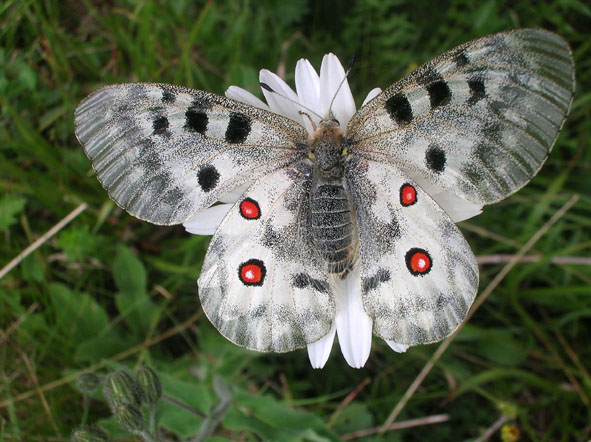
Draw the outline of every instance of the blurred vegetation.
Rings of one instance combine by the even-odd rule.
[[[232,400],[211,440],[339,440],[382,424],[438,345],[420,346],[398,355],[376,338],[365,369],[349,369],[336,346],[324,370],[311,370],[305,349],[282,355],[253,353],[237,347],[223,339],[199,311],[196,282],[209,238],[187,235],[182,227],[157,227],[132,218],[114,205],[91,172],[91,166],[74,137],[72,111],[82,98],[101,85],[126,81],[155,81],[179,84],[219,93],[232,83],[258,93],[258,71],[262,68],[282,71],[291,82],[296,60],[305,56],[318,68],[323,54],[334,51],[344,63],[355,53],[358,59],[349,81],[358,103],[373,87],[386,87],[421,63],[458,44],[486,34],[519,27],[542,27],[560,34],[572,45],[577,67],[577,90],[570,116],[549,159],[537,177],[519,193],[461,225],[477,256],[514,254],[575,192],[582,197],[534,246],[535,261],[517,264],[473,317],[404,408],[397,421],[444,413],[451,418],[443,423],[368,436],[364,440],[473,441],[498,421],[513,426],[493,431],[492,441],[520,431],[520,441],[588,440],[591,436],[591,326],[591,277],[589,264],[556,263],[557,257],[590,257],[591,245],[591,136],[591,11],[587,1],[555,0],[525,2],[449,0],[436,3],[395,0],[217,2],[189,1],[4,0],[0,6],[0,268],[83,201],[90,208],[0,280],[0,440],[67,440],[73,428],[96,423],[119,441],[136,437],[120,428],[99,393],[82,390],[76,378],[84,369],[102,377],[118,370],[132,371],[147,362],[158,373],[164,394],[187,407],[163,403],[158,410],[159,426],[167,437],[181,439],[197,435],[204,419],[220,401],[213,382],[219,377],[231,392]],[[481,290],[497,275],[503,264],[481,265]]]

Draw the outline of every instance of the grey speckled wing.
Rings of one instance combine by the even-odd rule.
[[[411,180],[395,167],[368,160],[352,161],[347,165],[347,182],[350,189],[356,216],[359,240],[358,262],[361,278],[360,290],[364,309],[373,320],[373,332],[379,337],[401,344],[414,345],[439,341],[452,333],[464,319],[475,296],[478,286],[478,270],[475,258],[468,244],[452,220],[417,183]]]
[[[562,38],[548,31],[533,29],[523,29],[491,35],[466,43],[437,57],[387,89],[359,110],[349,123],[347,132],[352,141],[351,155],[395,165],[432,194],[442,190],[477,205],[494,203],[517,191],[535,175],[549,154],[567,114],[574,92],[574,66],[569,46]]]
[[[307,139],[307,132],[302,126],[282,116],[213,94],[181,87],[162,84],[137,83],[106,86],[93,93],[78,106],[75,113],[76,134],[91,161],[99,179],[114,201],[134,216],[154,223],[167,225],[182,223],[201,210],[209,206],[237,187],[248,185],[258,178],[296,160],[302,153],[297,144]]]
[[[218,228],[210,244],[198,282],[200,299],[205,313],[218,330],[230,341],[253,350],[263,351],[286,352],[318,340],[329,332],[335,320],[336,309],[331,277],[326,270],[326,264],[315,248],[309,244],[306,216],[309,212],[309,172],[296,166],[276,171],[257,182],[240,197]]]

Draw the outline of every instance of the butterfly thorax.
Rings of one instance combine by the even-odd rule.
[[[312,181],[310,196],[312,242],[326,262],[330,273],[344,273],[349,269],[353,258],[355,245],[353,240],[356,236],[349,193],[345,187],[344,180],[343,133],[335,120],[323,120],[313,135],[310,140],[310,158],[313,166]]]

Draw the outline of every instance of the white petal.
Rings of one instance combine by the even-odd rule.
[[[382,89],[380,88],[375,88],[370,91],[365,99],[362,104],[362,106],[363,106],[378,95],[382,92]]]
[[[331,53],[324,56],[321,67],[320,74],[320,101],[319,106],[321,115],[325,118],[329,117],[331,110],[334,116],[340,123],[341,128],[345,128],[348,122],[356,111],[355,103],[347,81],[345,78],[345,71],[337,57]],[[335,94],[342,80],[345,79],[335,99]],[[330,110],[330,106],[333,99],[334,98],[334,102]]]
[[[313,368],[318,369],[323,368],[326,363],[331,351],[333,344],[336,330],[336,326],[333,326],[330,332],[326,336],[319,340],[307,346],[309,359],[311,364]]]
[[[358,265],[347,276],[344,281],[337,279],[335,284],[337,303],[336,325],[339,342],[341,349],[343,355],[349,365],[354,368],[359,368],[363,367],[368,359],[371,348],[372,332],[372,320],[363,309],[361,297],[361,286],[360,275]]]
[[[303,122],[300,114],[299,113],[298,98],[294,91],[279,77],[275,74],[265,69],[260,71],[259,78],[260,82],[269,86],[275,93],[269,91],[264,88],[262,88],[264,95],[271,110],[272,111],[292,119],[298,122]],[[293,101],[286,100],[283,95]]]
[[[233,206],[233,204],[220,204],[208,208],[200,212],[192,218],[184,223],[183,224],[188,233],[201,235],[213,235],[217,229],[222,220]]]
[[[235,86],[230,86],[225,92],[226,97],[248,104],[266,110],[270,110],[266,103],[265,103],[253,94],[245,89]]]
[[[296,89],[299,101],[299,103],[313,111],[318,113],[319,109],[320,83],[319,77],[309,61],[305,59],[300,59],[296,65],[295,76]],[[320,120],[318,116],[312,114],[306,109],[302,108],[301,110],[308,113],[315,123],[319,123]],[[312,126],[308,120],[308,118],[304,116],[304,121],[309,132],[312,130]]]
[[[390,340],[386,340],[386,342],[391,349],[398,353],[402,353],[406,352],[409,347],[408,345],[396,343],[395,342]]]

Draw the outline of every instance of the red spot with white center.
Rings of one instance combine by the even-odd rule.
[[[432,259],[427,251],[423,249],[417,248],[411,248],[406,254],[406,261],[407,267],[411,274],[415,276],[422,276],[426,274],[431,270],[432,266]]]
[[[261,260],[254,259],[250,259],[239,266],[238,272],[240,281],[244,284],[248,286],[261,286],[265,278],[266,272],[266,268],[264,264]]]
[[[261,214],[260,208],[257,202],[250,198],[245,198],[240,204],[240,213],[242,217],[249,220],[256,219],[260,218]]]
[[[401,186],[400,191],[400,201],[403,206],[411,206],[417,202],[417,196],[416,189],[413,185],[406,183]]]

